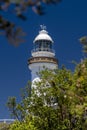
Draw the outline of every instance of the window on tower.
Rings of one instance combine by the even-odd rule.
[[[51,41],[43,40],[39,40],[41,41],[36,41],[34,46],[34,50],[37,51],[51,51],[52,53],[52,45]]]

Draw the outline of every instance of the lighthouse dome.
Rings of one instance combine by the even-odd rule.
[[[53,43],[53,41],[51,37],[52,36],[49,36],[47,31],[44,29],[42,29],[36,37],[33,42],[35,43],[36,41],[45,40],[49,41]]]

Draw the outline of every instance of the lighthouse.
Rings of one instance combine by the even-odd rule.
[[[38,74],[39,72],[45,68],[51,69],[54,70],[52,69],[57,69],[58,67],[58,61],[55,56],[55,52],[53,48],[54,42],[51,37],[48,33],[46,29],[46,26],[42,25],[40,25],[41,29],[39,32],[39,33],[35,38],[33,42],[33,48],[31,52],[31,58],[28,59],[28,66],[31,71],[31,78],[32,84],[35,80],[36,81],[40,80],[40,78]]]

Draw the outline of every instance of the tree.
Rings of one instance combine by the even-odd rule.
[[[32,122],[34,121],[31,122],[27,117],[26,121],[21,122],[17,121],[16,121],[11,125],[9,129],[12,130],[37,130],[34,126]]]
[[[83,47],[83,52],[85,55],[86,57],[87,55],[87,36],[82,37],[80,39],[80,43],[82,43]]]
[[[30,88],[31,84],[29,81],[27,85],[25,88],[21,89],[22,93],[21,91],[21,97],[22,101],[19,103],[17,103],[16,98],[17,97],[9,97],[6,106],[7,104],[8,109],[11,113],[11,117],[13,117],[17,120],[18,120],[22,121],[26,116],[27,115],[26,111],[29,104],[29,102],[31,94],[31,89]]]
[[[35,1],[31,0],[0,0],[0,12],[3,14],[0,14],[0,33],[5,35],[9,41],[10,42],[13,44],[17,45],[22,42],[24,42],[24,40],[22,38],[25,34],[20,27],[16,27],[15,23],[13,23],[15,22],[8,19],[6,19],[4,14],[11,15],[11,14],[13,15],[15,14],[17,18],[19,18],[25,21],[26,19],[27,21],[27,16],[25,15],[25,11],[29,8],[31,7],[33,11],[39,15],[43,15],[44,14],[43,5],[46,4],[51,4],[49,3],[55,4],[61,2],[61,0],[33,0]],[[9,12],[10,9],[10,14]]]
[[[21,111],[20,113],[24,115],[15,125],[19,126],[23,125],[23,126],[22,130],[25,130],[25,125],[26,123],[26,128],[29,122],[31,123],[29,124],[33,124],[34,128],[40,130],[86,130],[87,128],[87,59],[84,60],[80,62],[82,63],[77,64],[77,65],[74,72],[72,72],[64,67],[63,67],[60,69],[52,71],[45,69],[47,70],[43,71],[39,74],[41,78],[41,81],[35,83],[36,87],[34,88],[32,88],[32,90],[31,97],[28,90],[27,92],[25,88],[25,90],[23,98],[21,102],[22,103],[17,104],[16,107],[19,105],[21,106],[17,109],[17,111]],[[14,123],[13,126],[12,125],[11,130],[14,130]],[[20,116],[19,114],[18,112],[18,116]],[[28,129],[26,129],[26,130],[30,130]],[[27,93],[28,91],[28,95]],[[28,122],[27,121],[28,118]]]

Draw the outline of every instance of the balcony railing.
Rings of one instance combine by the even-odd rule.
[[[53,53],[54,53],[56,52],[52,49],[48,48],[35,48],[37,49],[33,49],[31,52],[31,53],[36,52],[45,51]]]

